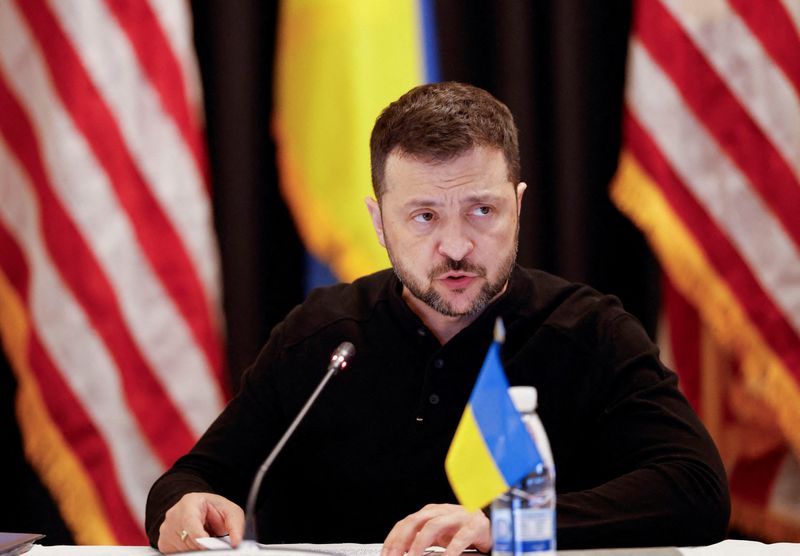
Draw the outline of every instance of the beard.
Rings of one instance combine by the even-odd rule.
[[[487,278],[487,272],[484,266],[472,263],[466,260],[456,260],[448,258],[441,264],[431,269],[428,275],[428,284],[426,288],[399,260],[394,257],[387,238],[385,236],[387,252],[396,275],[405,288],[415,297],[442,315],[452,317],[474,316],[480,313],[502,292],[508,281],[513,270],[517,254],[517,239],[516,236],[512,248],[500,264],[497,278],[492,281],[486,281],[472,303],[466,310],[458,311],[433,288],[433,282],[436,277],[449,271],[461,271],[473,273],[480,277]],[[465,290],[454,290],[459,294]]]

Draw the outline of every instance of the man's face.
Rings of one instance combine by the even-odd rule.
[[[381,244],[386,248],[393,266],[407,293],[442,315],[456,317],[478,314],[505,289],[516,256],[519,210],[525,183],[512,185],[507,178],[507,166],[501,150],[492,148],[476,147],[453,160],[431,163],[393,153],[388,157],[385,169],[385,188],[379,208],[375,201],[369,200],[368,207]]]

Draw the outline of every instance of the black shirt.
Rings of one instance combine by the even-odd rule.
[[[323,376],[331,352],[344,340],[354,343],[357,353],[346,370],[332,379],[266,477],[259,500],[259,539],[263,542],[382,542],[396,521],[430,503],[456,502],[444,472],[444,458],[492,338],[495,317],[502,316],[508,333],[501,355],[511,385],[534,385],[538,390],[539,414],[550,439],[557,472],[557,540],[559,548],[709,544],[724,538],[729,514],[729,498],[725,472],[713,442],[677,387],[677,377],[660,363],[657,349],[638,322],[613,298],[542,272],[515,268],[506,292],[473,322],[442,346],[401,298],[402,286],[390,269],[353,282],[316,290],[276,328],[255,363],[244,375],[241,391],[194,447],[155,483],[148,498],[146,528],[154,547],[165,511],[188,491],[215,492],[243,506],[255,472]]]

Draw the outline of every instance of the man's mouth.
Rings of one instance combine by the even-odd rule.
[[[462,290],[469,286],[472,282],[478,278],[478,275],[474,273],[464,272],[452,271],[439,276],[437,279],[453,290]]]

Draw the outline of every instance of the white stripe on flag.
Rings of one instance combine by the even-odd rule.
[[[687,107],[674,84],[654,61],[638,40],[634,39],[630,44],[627,95],[628,105],[636,118],[647,131],[681,179],[736,247],[767,294],[773,299],[795,331],[800,331],[800,252],[740,172],[722,152]]]
[[[767,506],[772,511],[788,519],[797,520],[800,515],[800,467],[797,460],[790,450],[785,457],[783,462],[779,468],[774,481],[771,486],[771,492]]]
[[[112,455],[125,501],[133,516],[144,516],[146,497],[150,486],[162,469],[133,419],[123,394],[118,371],[103,342],[96,336],[82,307],[78,304],[62,281],[47,253],[40,231],[42,227],[37,203],[31,191],[31,185],[12,154],[2,135],[0,135],[0,166],[3,170],[0,182],[0,216],[11,234],[24,251],[30,268],[30,298],[31,324],[40,338],[44,348],[90,417]],[[8,14],[2,13],[0,21]]]
[[[794,26],[797,30],[797,31],[800,36],[800,0],[779,0],[783,5],[789,15]]]
[[[720,76],[732,90],[737,99],[785,159],[796,177],[800,178],[800,105],[791,83],[736,12],[725,2],[702,2],[690,4],[676,0],[662,0],[665,6],[688,34]]]
[[[52,7],[92,79],[113,112],[128,147],[144,177],[172,224],[178,232],[192,262],[198,273],[207,298],[217,309],[219,285],[217,247],[212,233],[213,227],[209,196],[198,168],[174,121],[164,111],[156,92],[151,86],[124,32],[105,4],[99,0],[83,0],[79,9],[67,2],[52,2]]]
[[[198,121],[202,121],[203,110],[202,103],[202,90],[199,70],[196,63],[192,24],[188,2],[178,0],[165,2],[161,0],[148,0],[151,9],[158,19],[172,49],[179,61],[186,86],[186,93],[190,106],[198,116]]]
[[[659,311],[656,328],[656,342],[660,350],[659,357],[662,363],[668,368],[677,371],[679,370],[675,360],[675,356],[669,323],[669,319],[663,303]]]
[[[83,136],[75,127],[53,88],[41,56],[29,56],[25,65],[13,68],[16,52],[39,51],[24,22],[10,1],[0,4],[0,32],[5,46],[0,51],[0,64],[8,82],[32,119],[42,150],[45,165],[57,196],[80,230],[82,237],[95,256],[112,285],[129,329],[146,360],[195,433],[199,436],[222,408],[221,394],[208,362],[191,335],[187,326],[141,251],[127,216],[114,194],[107,176],[97,164]]]

